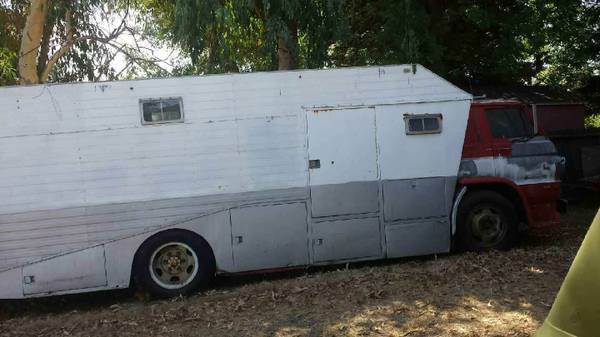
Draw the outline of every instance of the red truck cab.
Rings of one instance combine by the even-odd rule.
[[[557,152],[553,142],[534,130],[532,113],[525,105],[517,101],[475,101],[471,106],[459,173],[459,192],[455,205],[454,231],[458,242],[465,248],[475,250],[484,250],[494,248],[507,248],[515,242],[521,230],[526,229],[536,232],[559,226],[560,218],[557,209],[560,193],[559,172],[564,160]]]

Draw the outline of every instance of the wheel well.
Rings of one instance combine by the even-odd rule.
[[[209,247],[212,254],[213,259],[215,258],[213,249],[206,239],[200,235],[192,231],[184,229],[167,229],[169,230],[164,230],[156,233],[150,236],[143,241],[139,246],[136,251],[132,262],[131,269],[130,284],[134,284],[134,272],[136,265],[137,260],[138,262],[139,255],[142,248],[147,242],[156,237],[163,235],[167,233],[178,233],[179,235],[183,235],[194,238],[196,240],[203,241]]]
[[[476,191],[486,190],[495,192],[501,195],[511,202],[515,208],[517,212],[518,217],[520,222],[528,223],[526,211],[524,207],[522,199],[516,190],[510,186],[505,184],[486,183],[484,184],[479,184],[467,185],[467,194],[471,192]]]

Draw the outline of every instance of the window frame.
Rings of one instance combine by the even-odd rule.
[[[180,95],[176,97],[169,97],[151,98],[139,99],[139,105],[141,121],[142,125],[158,125],[162,124],[183,123],[185,120],[184,112],[183,99]],[[161,113],[164,117],[165,112],[163,111],[162,101],[175,100],[179,103],[180,118],[175,120],[148,121],[145,120],[144,115],[144,104],[146,103],[161,102]]]
[[[427,114],[404,114],[405,127],[405,131],[406,135],[418,135],[437,134],[441,134],[443,130],[443,115],[440,113],[432,114],[427,113]],[[437,119],[438,123],[438,128],[435,130],[425,130],[425,118],[433,118]],[[417,120],[417,119],[422,121],[423,127],[423,131],[410,131],[410,121],[413,120]]]
[[[510,140],[515,139],[530,138],[535,136],[534,125],[533,121],[529,117],[527,111],[520,107],[513,107],[510,106],[506,107],[493,107],[485,109],[484,112],[485,121],[489,128],[490,132],[490,136],[494,139],[506,139]],[[508,116],[508,112],[517,112],[519,117],[518,119],[522,128],[523,134],[521,135],[512,135],[508,136],[504,135],[496,135],[495,132],[498,131],[494,126],[493,120],[491,117],[491,113],[497,112],[502,111],[505,116]],[[515,131],[513,120],[508,119],[509,125],[512,127],[511,132]]]

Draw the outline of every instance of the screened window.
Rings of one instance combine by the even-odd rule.
[[[141,105],[143,124],[169,123],[170,122],[179,122],[183,121],[182,100],[181,98],[167,98],[163,99],[154,99],[142,100],[140,101]]]
[[[516,108],[502,108],[500,109],[490,109],[486,110],[486,114],[492,134],[494,138],[520,138],[532,136],[533,128],[525,112]]]
[[[406,129],[406,134],[408,135],[429,134],[442,133],[442,114],[424,114],[422,115],[405,115]]]

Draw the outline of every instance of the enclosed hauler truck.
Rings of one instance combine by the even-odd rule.
[[[554,224],[554,197],[556,165],[551,143],[530,134],[496,134],[496,126],[467,125],[472,97],[419,65],[240,74],[132,81],[15,87],[0,89],[0,298],[23,298],[121,288],[134,284],[159,296],[183,295],[206,285],[215,274],[243,272],[449,252],[455,240],[472,249],[500,248],[511,244],[519,224]],[[495,115],[482,106],[470,115],[481,124]],[[525,116],[518,106],[499,125]]]

